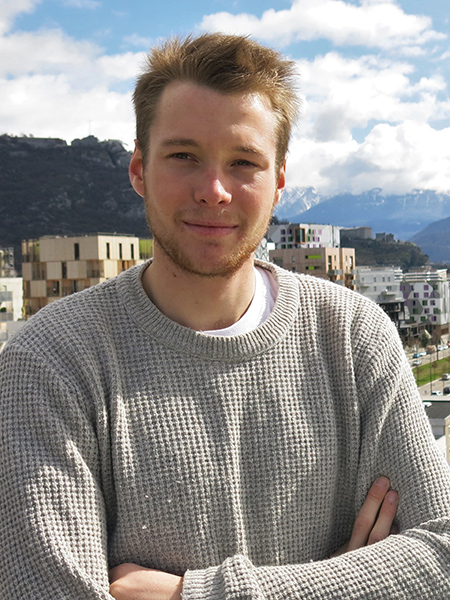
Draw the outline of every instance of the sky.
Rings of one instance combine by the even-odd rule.
[[[129,151],[133,149],[134,123],[131,94],[149,47],[169,36],[212,31],[247,34],[287,55],[297,63],[299,92],[302,103],[301,117],[293,134],[287,166],[287,187],[313,187],[323,196],[346,192],[355,194],[381,187],[386,193],[403,194],[417,188],[450,193],[450,6],[447,0],[197,0],[169,2],[151,0],[0,0],[0,134],[63,138],[68,142],[94,134],[100,140],[119,139]]]

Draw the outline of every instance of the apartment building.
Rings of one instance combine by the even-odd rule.
[[[270,260],[279,266],[284,268],[293,272],[310,274],[325,279],[329,280],[352,289],[354,288],[353,280],[354,276],[353,272],[355,265],[355,250],[351,248],[327,247],[307,248],[293,248],[287,249],[281,248],[277,248],[269,252]]]
[[[405,310],[405,301],[401,287],[403,280],[403,274],[400,267],[385,267],[357,266],[354,270],[354,278],[355,289],[357,292],[369,298],[381,306],[398,328],[404,328],[406,319]]]
[[[449,283],[446,269],[433,269],[425,267],[403,274],[401,289],[409,317],[407,322],[413,336],[418,336],[425,328],[432,336],[433,342],[437,343],[443,335],[449,333]]]
[[[306,224],[298,223],[283,223],[269,226],[267,237],[268,242],[274,243],[276,249],[309,248],[313,248],[330,247],[339,248],[340,244],[340,227],[329,225]]]
[[[141,262],[150,252],[149,240],[141,240],[133,235],[125,234],[94,233],[96,234],[58,236],[44,236],[36,240],[23,240],[22,245],[22,273],[24,284],[24,310],[27,318],[43,307],[57,299],[85,289],[104,281]],[[141,254],[140,247],[144,249],[145,255]]]
[[[10,339],[15,332],[24,324],[21,320],[23,317],[23,281],[21,277],[0,277],[0,350],[4,343]]]

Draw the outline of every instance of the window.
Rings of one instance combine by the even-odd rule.
[[[435,306],[436,302],[435,300],[431,300],[430,303],[431,306]]]
[[[106,244],[106,258],[109,259],[110,259],[110,244],[108,241]]]
[[[295,255],[292,255],[291,258],[291,262],[295,263],[296,262],[296,258]]]
[[[61,264],[62,270],[62,279],[67,279],[67,264],[66,262],[62,262]]]
[[[306,239],[305,230],[304,228],[295,228],[294,231],[295,242],[299,244],[304,243],[305,243]]]
[[[414,293],[413,296],[415,298],[419,298],[419,293]]]
[[[428,301],[427,300],[423,300],[422,304],[424,305],[422,306],[428,306]]]
[[[119,243],[119,259],[122,260],[123,256],[122,247],[122,243]]]
[[[431,319],[431,321],[436,322],[437,318],[434,316],[432,316]]]
[[[423,316],[420,318],[421,322],[426,321],[426,317]]]
[[[134,260],[134,244],[131,244],[131,259]]]
[[[79,244],[80,243],[74,243],[74,260],[79,260],[80,253]]]
[[[428,292],[424,292],[424,297],[427,298],[429,297],[429,293]]]

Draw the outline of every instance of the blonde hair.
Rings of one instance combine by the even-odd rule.
[[[196,38],[189,36],[183,39],[177,37],[166,41],[160,46],[154,47],[147,56],[146,68],[138,78],[133,97],[136,117],[136,137],[145,162],[148,154],[149,132],[156,113],[159,100],[166,86],[173,81],[186,81],[205,86],[223,94],[244,93],[257,93],[267,96],[277,119],[277,151],[276,162],[278,169],[286,157],[292,128],[298,115],[299,103],[295,86],[296,73],[295,64],[276,51],[260,44],[244,36],[228,35],[213,33],[202,35]]]

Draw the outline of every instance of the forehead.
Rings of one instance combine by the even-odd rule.
[[[269,100],[266,96],[258,93],[241,93],[225,94],[214,90],[208,87],[195,84],[191,82],[171,82],[164,90],[159,101],[154,119],[150,129],[150,139],[155,135],[164,135],[176,129],[180,133],[195,133],[200,136],[204,134],[217,135],[225,132],[258,137],[274,142],[277,124],[276,117]]]

